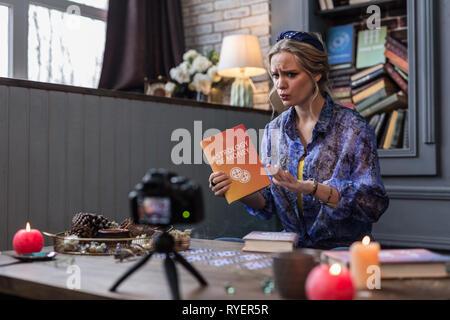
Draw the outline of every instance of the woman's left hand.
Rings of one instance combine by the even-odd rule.
[[[292,192],[299,193],[305,193],[305,184],[301,181],[298,180],[287,171],[288,170],[284,171],[276,165],[272,166],[270,164],[266,165],[266,166],[270,173],[271,173],[273,182],[278,186],[283,187]]]

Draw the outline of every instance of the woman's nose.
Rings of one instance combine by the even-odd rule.
[[[287,82],[285,78],[285,77],[280,76],[277,81],[276,86],[278,89],[282,89],[287,87]]]

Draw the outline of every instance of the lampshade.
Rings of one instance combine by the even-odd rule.
[[[218,72],[220,76],[227,77],[233,77],[246,78],[261,75],[266,72],[264,65],[259,41],[257,37],[253,35],[243,35],[232,35],[224,37],[223,39],[218,67]]]

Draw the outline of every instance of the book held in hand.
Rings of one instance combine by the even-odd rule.
[[[381,279],[409,278],[442,278],[450,276],[450,256],[443,255],[435,253],[426,249],[393,249],[387,250],[385,249],[380,251],[378,255],[381,269]],[[349,251],[332,251],[328,250],[321,253],[321,262],[330,264],[335,263],[340,263],[349,267],[350,261],[350,255]]]
[[[214,172],[223,172],[229,176],[232,180],[230,187],[225,194],[226,200],[231,203],[264,188],[272,183],[271,182],[265,169],[262,164],[255,148],[252,143],[245,127],[242,124],[205,139],[201,141],[201,146],[211,167]]]
[[[298,238],[298,234],[290,232],[273,232],[257,231],[253,231],[242,238],[245,240],[245,245],[242,251],[267,252],[286,252],[293,251],[297,244]]]

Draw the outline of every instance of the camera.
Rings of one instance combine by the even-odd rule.
[[[187,178],[168,171],[165,169],[150,169],[142,179],[129,194],[129,198],[131,209],[131,215],[134,222],[138,224],[146,224],[158,226],[166,226],[174,224],[184,224],[197,223],[203,220],[204,215],[202,194],[200,186],[193,181]]]

